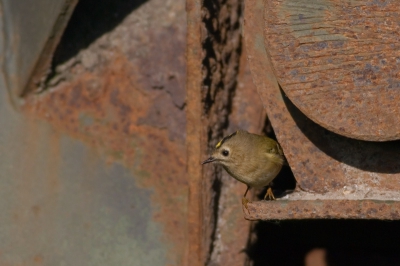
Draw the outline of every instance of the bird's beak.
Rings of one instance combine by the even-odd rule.
[[[202,165],[215,161],[215,158],[211,156],[212,157],[210,157],[204,161],[203,160]]]

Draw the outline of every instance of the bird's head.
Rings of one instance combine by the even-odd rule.
[[[214,150],[211,156],[206,160],[202,162],[202,164],[213,163],[221,164],[222,165],[228,167],[233,164],[234,164],[237,159],[238,151],[237,153],[238,145],[237,141],[238,139],[238,134],[240,134],[240,131],[236,131],[236,132],[230,135],[225,137],[216,145]]]

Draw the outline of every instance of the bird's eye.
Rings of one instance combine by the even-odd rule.
[[[227,150],[223,150],[222,153],[223,156],[228,156],[229,155],[229,151]]]

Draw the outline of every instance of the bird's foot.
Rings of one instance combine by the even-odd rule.
[[[271,188],[272,187],[268,187],[267,191],[264,197],[264,201],[265,200],[268,198],[270,200],[274,200],[276,199]]]
[[[248,212],[249,212],[247,204],[249,203],[249,200],[245,197],[243,197],[242,200],[242,207],[243,205]]]

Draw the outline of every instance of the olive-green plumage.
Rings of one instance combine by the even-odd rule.
[[[225,170],[233,177],[239,181],[244,183],[250,187],[263,187],[268,185],[279,173],[285,161],[282,150],[277,142],[265,136],[257,135],[240,130],[222,139],[216,146],[211,156],[202,163],[205,164],[211,162],[222,165]],[[248,206],[244,203],[246,207]],[[247,190],[244,196],[245,197]]]

